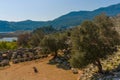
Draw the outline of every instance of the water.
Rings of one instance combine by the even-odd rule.
[[[11,42],[18,39],[16,38],[18,37],[3,37],[5,38],[1,38],[0,41],[6,41]]]

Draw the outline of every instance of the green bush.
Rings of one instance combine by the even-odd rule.
[[[2,41],[4,42],[0,42],[0,50],[12,50],[17,48],[17,43],[15,42],[6,42]]]

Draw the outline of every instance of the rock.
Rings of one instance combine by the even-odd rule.
[[[2,66],[2,67],[7,65],[11,65],[9,64],[9,60],[3,60],[0,62],[0,66]]]
[[[17,59],[12,60],[13,63],[15,64],[21,62]]]
[[[78,70],[75,68],[71,68],[71,69],[73,73],[74,74],[78,74]]]
[[[24,62],[25,61],[24,58],[20,58],[19,60],[20,62]]]
[[[38,71],[36,67],[33,67],[35,73],[38,73]]]
[[[50,59],[52,60],[49,60],[49,64],[56,64],[56,61],[54,59]]]
[[[42,57],[38,55],[37,55],[33,57],[35,58],[33,59],[40,59]]]

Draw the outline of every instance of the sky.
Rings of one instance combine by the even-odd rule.
[[[15,21],[30,20],[41,21],[45,21],[52,20],[56,18],[62,16],[60,15],[64,15],[70,12],[75,11],[87,10],[91,11],[101,7],[107,7],[107,6],[120,3],[120,0],[0,0],[0,20]]]

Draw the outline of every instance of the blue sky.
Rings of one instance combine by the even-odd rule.
[[[29,19],[39,21],[43,21],[52,20],[60,16],[68,13],[72,11],[89,10],[91,11],[92,10],[96,9],[100,7],[104,7],[115,4],[120,3],[120,0],[0,0],[0,20],[17,21],[25,20]]]

